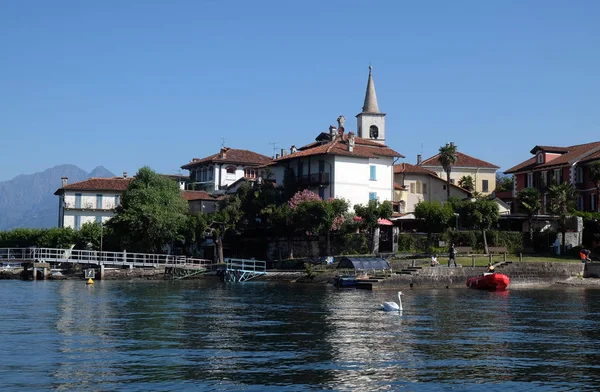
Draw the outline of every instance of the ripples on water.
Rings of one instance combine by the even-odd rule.
[[[259,283],[229,284],[213,281],[169,282],[98,282],[91,288],[80,281],[42,282],[0,281],[2,322],[0,382],[4,390],[92,390],[96,391],[269,390],[440,390],[600,390],[599,352],[600,290],[580,289],[514,289],[496,294],[465,289],[405,291],[403,315],[381,312],[377,305],[387,300],[398,301],[395,292],[370,292],[319,286]]]

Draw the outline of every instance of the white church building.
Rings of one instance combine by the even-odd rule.
[[[285,173],[293,174],[299,187],[312,190],[323,199],[334,198],[343,198],[350,202],[350,209],[356,204],[367,204],[370,199],[377,199],[381,201],[394,201],[394,162],[404,156],[386,146],[385,114],[380,112],[375,91],[371,67],[370,67],[363,109],[357,116],[357,134],[344,130],[345,117],[338,117],[338,127],[330,126],[329,131],[319,134],[314,142],[299,148],[292,146],[289,152],[279,157],[270,165],[277,184],[283,184]]]

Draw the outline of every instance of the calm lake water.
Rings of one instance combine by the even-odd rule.
[[[463,391],[600,390],[600,290],[578,288],[514,289],[496,294],[465,289],[405,291],[403,315],[381,312],[377,306],[385,300],[397,301],[396,293],[336,289],[322,286],[261,283],[228,284],[212,281],[156,282],[97,281],[91,288],[82,281],[0,281],[1,325],[0,354],[0,385],[2,391],[47,390],[126,391],[212,391],[251,390],[258,391],[341,390]]]

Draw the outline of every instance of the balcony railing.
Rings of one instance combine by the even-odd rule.
[[[325,185],[329,185],[330,182],[329,173],[314,173],[311,174],[299,176],[298,181],[300,185],[311,186]]]

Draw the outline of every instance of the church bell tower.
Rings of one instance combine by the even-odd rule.
[[[362,110],[362,112],[357,115],[357,124],[358,136],[362,138],[385,144],[385,113],[381,113],[379,110],[372,74],[372,67],[369,65],[369,73],[364,104]]]

